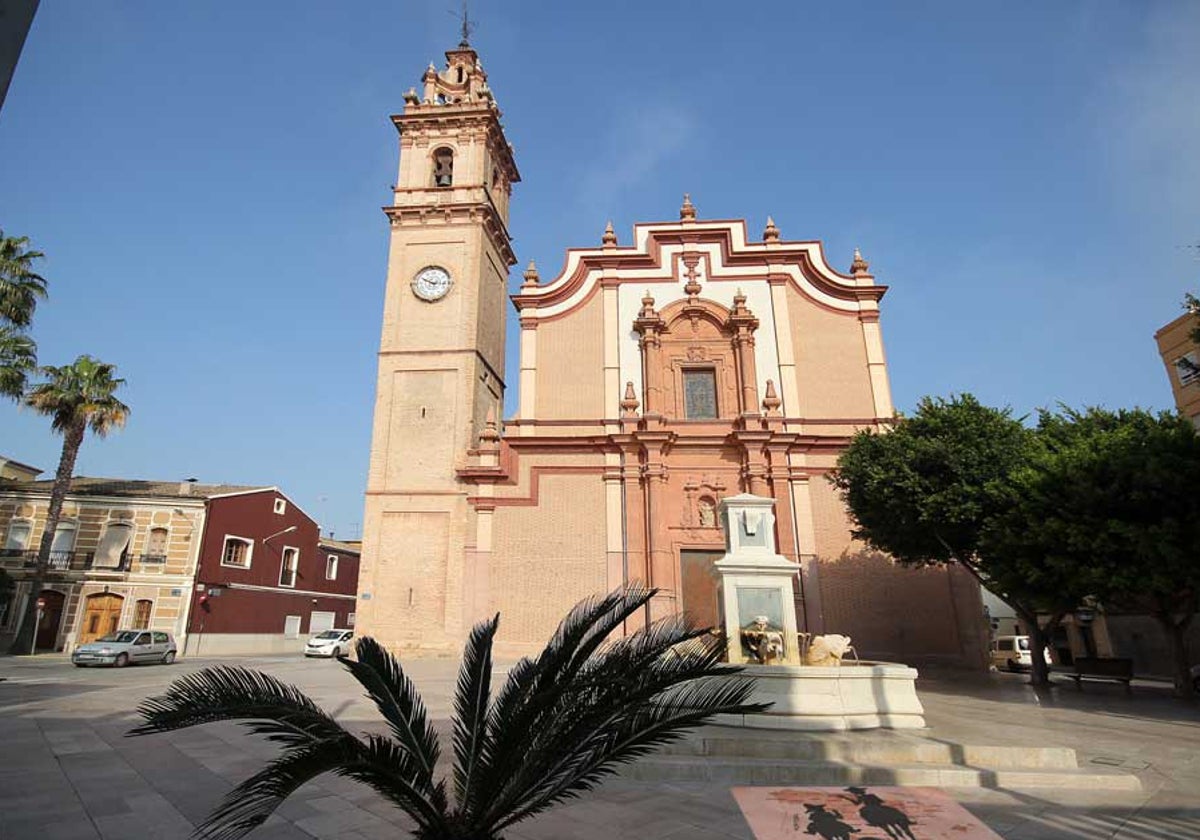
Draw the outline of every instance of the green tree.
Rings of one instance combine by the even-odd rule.
[[[45,257],[42,253],[28,248],[29,240],[25,237],[6,237],[0,229],[0,394],[18,400],[24,392],[30,375],[36,368],[36,346],[28,333],[38,301],[46,297],[46,280],[33,270],[34,262]]]
[[[30,597],[18,632],[10,648],[10,653],[29,653],[36,620],[36,595],[41,591],[50,556],[53,539],[81,445],[88,429],[101,438],[113,429],[124,425],[130,409],[116,397],[116,392],[126,381],[114,377],[115,367],[83,354],[73,364],[59,367],[49,366],[40,369],[47,380],[34,386],[23,400],[38,413],[51,417],[52,430],[63,435],[63,448],[54,481],[38,553]]]
[[[997,591],[1007,593],[1008,601],[1022,603],[1046,617],[1033,641],[1033,660],[1040,662],[1043,648],[1066,615],[1108,590],[1111,582],[1106,561],[1117,551],[1107,527],[1113,523],[1112,490],[1103,476],[1108,455],[1098,448],[1098,436],[1108,424],[1106,414],[1094,410],[1084,414],[1068,410],[1058,413],[1039,411],[1039,421],[1023,461],[1011,470],[1005,480],[994,482],[991,489],[996,498],[996,506],[981,530],[979,550]]]
[[[1073,593],[1064,590],[1053,574],[1029,575],[1035,558],[1015,558],[983,551],[982,540],[987,523],[1010,506],[1009,477],[1026,463],[1035,441],[1032,432],[1006,410],[985,407],[970,393],[948,399],[923,398],[912,417],[899,419],[888,433],[859,432],[840,458],[833,478],[855,522],[854,536],[902,563],[914,566],[957,563],[1010,605],[1030,629],[1033,644],[1032,659],[1033,684],[1048,684],[1048,670],[1042,657],[1053,622],[1075,606]],[[1041,625],[1038,614],[1049,614],[1052,623]]]
[[[1156,415],[1140,409],[1112,411],[1094,408],[1081,412],[1043,413],[1038,430],[1048,454],[1020,473],[1015,488],[1019,501],[1013,508],[1024,515],[1009,522],[999,522],[1005,550],[1041,554],[1049,567],[1065,565],[1110,610],[1146,612],[1157,619],[1171,649],[1177,695],[1193,695],[1186,632],[1200,606],[1200,485],[1200,439],[1187,419],[1173,412]]]
[[[339,660],[363,686],[388,724],[389,735],[354,736],[297,689],[265,674],[238,667],[212,667],[175,681],[165,695],[145,700],[138,710],[145,722],[132,735],[166,732],[213,721],[234,720],[282,745],[284,754],[235,788],[197,830],[199,838],[240,838],[265,821],[281,802],[307,781],[329,771],[367,784],[409,815],[417,825],[413,835],[422,840],[496,840],[512,825],[589,790],[621,765],[676,739],[719,713],[739,714],[766,710],[766,705],[749,703],[753,681],[732,675],[742,669],[720,664],[721,649],[700,642],[707,629],[694,629],[682,615],[665,618],[623,638],[607,638],[647,604],[656,591],[635,586],[581,602],[567,615],[540,656],[517,662],[497,696],[491,697],[492,645],[500,616],[474,626],[466,645],[454,700],[452,802],[446,779],[434,779],[440,744],[419,695],[400,663],[370,637],[357,641],[357,661]]]

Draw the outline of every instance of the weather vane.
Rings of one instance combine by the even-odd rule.
[[[457,17],[461,17],[461,38],[460,47],[468,47],[470,35],[475,31],[477,23],[469,18],[467,0],[463,0],[461,6],[461,12],[449,11],[448,13]]]

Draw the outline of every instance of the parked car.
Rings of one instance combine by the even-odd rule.
[[[115,667],[123,667],[130,664],[172,664],[177,656],[177,647],[173,635],[160,631],[138,630],[119,630],[76,648],[72,654],[72,663],[78,667],[93,665],[111,665]]]
[[[350,654],[352,647],[353,630],[345,629],[330,629],[317,634],[308,640],[304,652],[306,657],[336,657],[342,654]]]
[[[992,641],[990,649],[991,663],[996,667],[1013,671],[1026,670],[1032,668],[1031,645],[1029,636],[1000,636]],[[1048,650],[1043,650],[1047,666],[1051,664],[1051,659]]]

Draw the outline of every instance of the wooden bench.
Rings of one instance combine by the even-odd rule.
[[[1074,674],[1067,674],[1075,680],[1077,688],[1081,688],[1081,679],[1096,679],[1123,682],[1128,690],[1133,676],[1133,662],[1130,658],[1075,657],[1074,662]]]

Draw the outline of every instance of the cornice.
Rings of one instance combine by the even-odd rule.
[[[508,231],[497,209],[484,190],[484,201],[453,201],[437,204],[393,205],[381,207],[393,226],[421,226],[436,220],[446,224],[460,223],[481,224],[508,266],[515,265],[516,259]]]
[[[662,279],[677,280],[675,267],[663,252],[669,247],[674,251],[716,245],[718,259],[709,268],[707,282],[763,280],[770,283],[787,283],[825,308],[850,314],[876,308],[888,287],[874,284],[872,277],[848,275],[833,268],[825,257],[822,243],[816,240],[761,243],[747,242],[745,220],[719,220],[698,222],[635,224],[633,246],[568,249],[561,272],[547,284],[524,287],[510,297],[518,310],[537,308],[535,317],[549,317],[573,310],[594,285],[644,284],[654,279],[630,274],[662,271]],[[727,269],[755,269],[732,276]]]

